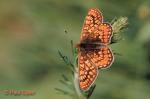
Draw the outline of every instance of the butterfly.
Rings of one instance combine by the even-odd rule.
[[[97,77],[98,73],[98,69],[110,67],[113,62],[114,59],[113,54],[111,50],[108,46],[110,44],[112,35],[112,28],[110,24],[105,22],[103,22],[103,18],[102,14],[99,9],[93,8],[94,9],[89,9],[88,13],[86,17],[83,25],[79,44],[77,44],[78,54],[78,71],[79,85],[81,90],[86,91],[90,88],[95,81]]]

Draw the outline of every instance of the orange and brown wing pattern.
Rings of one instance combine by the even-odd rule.
[[[108,23],[103,23],[103,17],[101,12],[97,9],[90,9],[88,12],[88,14],[85,19],[82,30],[81,34],[80,43],[83,44],[83,43],[88,45],[88,43],[92,44],[96,43],[101,44],[103,45],[99,48],[96,47],[92,48],[92,46],[85,48],[83,46],[82,51],[80,47],[78,51],[78,57],[79,75],[79,85],[81,89],[85,91],[89,89],[90,87],[94,82],[98,74],[98,69],[102,68],[106,68],[110,66],[112,63],[114,58],[113,55],[112,51],[107,46],[110,42],[112,35],[112,28],[110,24]]]
[[[101,42],[101,43],[105,44],[109,44],[111,40],[112,34],[112,28],[110,24],[108,23],[103,23],[98,27],[99,33],[99,35],[98,36]]]
[[[99,40],[101,44],[108,45],[110,43],[112,35],[112,28],[110,24],[108,23],[101,23],[97,29],[98,30],[93,31],[89,36],[90,39],[94,41],[97,40]]]
[[[106,68],[110,66],[113,62],[114,59],[113,54],[110,48],[106,47],[104,47],[102,48],[93,50],[92,53],[90,53],[88,54],[90,58],[90,59],[92,62],[93,63],[94,63],[97,68],[101,69],[102,68]]]
[[[79,85],[81,89],[85,91],[89,89],[90,87],[94,82],[98,74],[98,68],[92,63],[87,55],[87,53],[91,53],[89,52],[84,51],[86,52],[82,51],[81,51],[78,58],[79,70]]]
[[[112,36],[112,28],[110,24],[108,23],[103,23],[103,17],[101,12],[97,9],[90,9],[88,12],[88,14],[85,19],[82,30],[81,37],[81,41],[86,40],[84,39],[99,40],[101,41],[101,43],[105,44],[109,44]]]
[[[97,30],[99,26],[102,22],[103,19],[102,16],[101,12],[97,9],[90,9],[88,12],[88,14],[85,19],[82,30],[81,36],[81,40],[87,39],[89,36],[90,35],[94,33],[96,30],[97,32]]]

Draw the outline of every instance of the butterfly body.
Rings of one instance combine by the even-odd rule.
[[[88,44],[82,43],[81,42],[80,47],[82,50],[86,50],[99,49],[101,46],[101,44],[89,44],[91,43]]]
[[[91,50],[98,49],[108,46],[101,43],[97,42],[92,43],[92,42],[85,43],[87,42],[82,42],[84,43],[80,43],[78,46],[78,49],[83,50]]]
[[[81,90],[85,91],[89,89],[96,79],[98,74],[98,69],[110,67],[113,62],[114,59],[113,54],[111,50],[108,46],[111,40],[112,34],[112,28],[110,24],[108,23],[104,23],[103,20],[102,13],[97,9],[90,9],[88,12],[88,14],[85,19],[82,30],[81,35],[80,42],[77,46],[78,50],[78,58],[79,76],[79,85],[81,89]]]

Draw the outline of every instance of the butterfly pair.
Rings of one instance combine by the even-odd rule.
[[[79,74],[78,72],[79,78],[79,85],[81,90],[85,91],[89,89],[96,79],[96,78],[98,74],[98,69],[105,68],[109,67],[113,62],[114,59],[113,54],[111,50],[108,46],[111,40],[112,34],[112,28],[110,24],[108,23],[103,22],[103,17],[101,12],[97,9],[90,9],[88,12],[88,14],[85,19],[82,30],[81,35],[80,42],[77,46],[78,50],[78,62]]]

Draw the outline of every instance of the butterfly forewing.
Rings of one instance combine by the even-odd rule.
[[[81,89],[85,91],[89,89],[90,87],[94,82],[98,74],[97,68],[90,60],[88,54],[92,52],[83,51],[83,49],[80,53],[78,59],[79,59],[78,63],[79,61],[78,65],[79,63],[79,84]]]
[[[102,23],[102,18],[103,20],[101,12],[97,9],[90,9],[88,12],[88,14],[85,19],[82,30],[81,36],[80,40],[81,38],[81,41],[86,39],[91,35],[93,35],[94,31],[96,31],[101,23]]]

